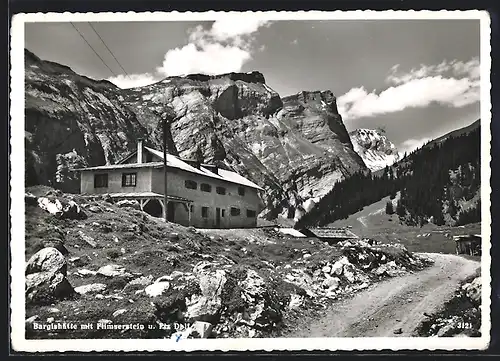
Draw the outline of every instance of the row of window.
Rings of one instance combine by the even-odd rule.
[[[137,173],[123,173],[122,176],[122,186],[125,187],[135,187],[137,183]],[[108,186],[108,174],[95,174],[94,177],[94,188],[107,188]]]
[[[185,186],[188,190],[189,189],[197,190],[198,186],[198,183],[192,180],[186,180],[185,182]],[[200,186],[200,190],[204,192],[211,192],[213,187],[209,184],[205,183],[201,183]],[[216,193],[221,195],[225,195],[226,193],[226,188],[221,186],[217,186],[216,189]],[[243,187],[238,187],[238,193],[241,197],[245,195],[245,188]]]
[[[230,215],[233,216],[239,216],[241,213],[240,209],[236,207],[231,207],[230,210]],[[209,207],[201,207],[201,216],[204,218],[208,218],[208,215]],[[256,211],[248,209],[246,211],[246,216],[249,218],[255,218],[256,216]],[[221,212],[221,217],[225,217],[225,209],[223,209],[219,212]],[[194,208],[191,204],[191,208],[190,209],[192,213],[194,210]]]
[[[137,173],[122,173],[122,187],[135,187],[137,183]],[[94,174],[94,188],[108,188],[108,174]],[[197,182],[190,180],[185,180],[185,188],[196,190],[198,185]],[[205,183],[200,183],[200,190],[204,192],[212,192],[212,185]],[[216,193],[222,195],[226,195],[226,188],[221,186],[216,186]],[[241,197],[245,195],[245,187],[238,187],[238,193]]]

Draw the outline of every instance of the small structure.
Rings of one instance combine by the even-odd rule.
[[[351,239],[358,239],[359,237],[349,230],[345,228],[305,228],[300,230],[300,233],[304,234],[307,237],[314,237],[326,242],[331,243],[335,243],[346,240]]]
[[[456,244],[456,254],[465,254],[473,256],[481,255],[481,235],[476,234],[474,235],[459,235],[452,237]]]

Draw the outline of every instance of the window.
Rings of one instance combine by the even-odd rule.
[[[197,189],[197,183],[194,181],[190,180],[186,180],[185,183],[185,187],[189,189]]]
[[[202,207],[201,209],[202,213],[202,217],[204,218],[208,218],[208,207]]]
[[[222,187],[218,186],[220,187],[216,187],[216,193],[218,194],[225,195],[226,193],[226,188]]]
[[[247,217],[250,218],[255,218],[256,216],[256,211],[247,209]]]
[[[231,207],[231,208],[230,212],[231,216],[239,216],[240,214],[240,209],[235,207]]]
[[[224,217],[225,217],[225,209],[222,209],[221,212],[221,216]]]
[[[200,186],[200,190],[204,192],[211,192],[212,187],[211,186],[211,185],[204,183],[203,182]]]
[[[243,187],[238,187],[238,193],[240,196],[244,196],[245,194],[245,188]]]
[[[95,174],[94,177],[94,188],[104,188],[108,187],[108,174]]]
[[[136,183],[137,173],[123,173],[122,176],[122,186],[125,187],[135,187],[136,185]]]

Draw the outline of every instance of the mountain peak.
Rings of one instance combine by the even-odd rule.
[[[385,130],[381,129],[373,129],[361,128],[350,132],[349,133],[354,150],[361,156],[367,167],[374,171],[381,169],[388,165],[391,165],[400,159],[400,155],[394,144],[389,140],[385,134]]]

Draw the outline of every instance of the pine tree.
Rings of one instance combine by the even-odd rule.
[[[388,201],[386,204],[386,211],[385,209],[386,214],[390,215],[394,214],[393,204],[392,201]]]

